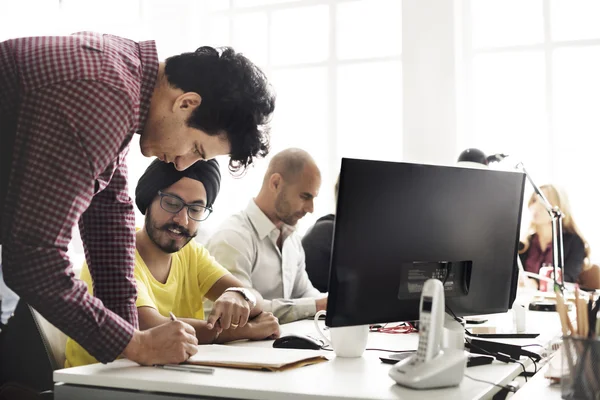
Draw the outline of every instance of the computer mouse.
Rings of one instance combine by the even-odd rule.
[[[315,339],[309,336],[296,334],[288,334],[290,335],[283,336],[275,340],[273,344],[273,348],[303,349],[307,349],[318,350],[322,349],[324,343],[317,339]]]

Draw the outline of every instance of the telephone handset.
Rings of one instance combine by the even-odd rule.
[[[389,370],[389,376],[401,385],[413,388],[421,389],[452,386],[458,385],[462,380],[466,366],[467,357],[462,349],[441,348],[444,331],[445,299],[443,283],[437,279],[430,279],[425,282],[422,290],[420,302],[419,342],[416,354],[397,363]]]
[[[436,279],[430,279],[424,284],[421,296],[420,303],[419,338],[419,343],[417,352],[416,362],[428,362],[438,355],[441,349],[443,331],[445,306],[444,291],[442,283]]]

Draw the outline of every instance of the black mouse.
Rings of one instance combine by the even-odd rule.
[[[279,338],[274,341],[273,346],[275,348],[302,349],[307,349],[318,350],[322,349],[324,344],[320,341],[311,337],[305,335],[291,334]]]

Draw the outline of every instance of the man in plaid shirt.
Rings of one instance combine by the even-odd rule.
[[[196,162],[227,154],[231,156],[229,167],[233,171],[241,170],[268,152],[268,119],[274,109],[275,98],[263,73],[247,59],[228,48],[217,50],[206,46],[159,63],[154,41],[137,42],[113,36],[85,32],[64,37],[29,37],[0,42],[0,237],[5,282],[19,295],[52,323],[79,343],[101,362],[110,362],[122,354],[141,364],[182,362],[197,351],[195,333],[192,327],[178,320],[143,332],[138,330],[135,281],[133,275],[135,243],[133,204],[128,194],[125,158],[133,134],[140,134],[141,152],[148,157],[155,156],[182,171]],[[66,254],[73,227],[78,222],[94,286],[94,296],[87,295],[86,284],[74,278],[71,264]]]

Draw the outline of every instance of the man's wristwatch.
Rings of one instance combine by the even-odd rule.
[[[252,291],[246,288],[240,287],[229,287],[231,288],[227,288],[224,292],[233,292],[240,293],[245,300],[249,303],[251,310],[255,307],[257,302],[256,297],[252,292]]]

